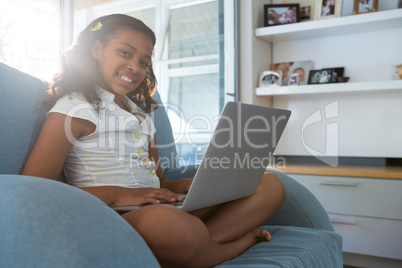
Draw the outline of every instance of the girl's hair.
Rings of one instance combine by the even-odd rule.
[[[97,39],[105,46],[112,35],[122,28],[126,28],[141,32],[147,35],[154,46],[156,41],[154,32],[141,21],[128,15],[118,14],[113,14],[98,18],[92,22],[81,32],[76,41],[62,56],[61,61],[61,68],[59,72],[53,76],[53,81],[50,86],[48,99],[44,101],[43,106],[50,109],[62,96],[75,92],[82,92],[87,101],[93,104],[98,111],[101,101],[97,94],[95,80],[95,73],[97,70],[97,63],[92,57],[91,50]],[[157,103],[151,96],[154,92],[156,88],[156,80],[151,63],[146,77],[138,87],[127,95],[130,99],[142,109],[148,113],[157,108]]]

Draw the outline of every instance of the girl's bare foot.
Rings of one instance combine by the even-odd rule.
[[[221,248],[222,247],[226,254],[226,260],[232,259],[236,257],[241,254],[249,248],[255,244],[264,241],[270,241],[272,238],[271,234],[266,230],[255,228],[238,239],[227,243],[220,244]]]
[[[267,230],[256,228],[252,231],[254,236],[257,240],[257,243],[263,241],[271,241],[272,237],[270,233]]]

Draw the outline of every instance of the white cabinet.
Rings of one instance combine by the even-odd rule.
[[[290,176],[311,191],[318,199],[328,213],[336,232],[340,234],[343,238],[343,251],[349,253],[367,255],[384,258],[390,258],[402,261],[402,198],[401,191],[402,183],[401,179],[378,179],[368,178],[294,174],[290,174]]]

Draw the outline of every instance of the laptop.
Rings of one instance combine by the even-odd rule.
[[[182,202],[167,203],[178,207],[188,212],[246,197],[254,194],[268,165],[290,116],[291,111],[234,102],[228,102],[222,112],[211,140],[204,156],[198,168],[189,191]],[[111,206],[115,211],[128,211],[140,208],[145,205],[138,206]]]

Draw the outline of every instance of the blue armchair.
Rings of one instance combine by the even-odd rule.
[[[140,235],[132,228],[115,212],[94,196],[64,183],[40,178],[19,175],[36,141],[45,118],[45,111],[40,109],[40,104],[46,96],[47,83],[0,63],[0,110],[1,114],[0,145],[0,267],[159,267],[158,262]],[[286,175],[276,170],[269,170],[277,175],[285,186],[287,194],[283,207],[263,224],[262,228],[269,230],[273,236],[272,241],[256,244],[241,255],[218,266],[219,267],[342,267],[342,238],[335,233],[326,213],[315,197],[305,188]],[[159,150],[159,155],[164,159],[174,158],[177,154],[169,121],[164,107],[162,106],[153,114],[157,132],[158,144],[171,145]],[[196,167],[178,167],[173,164],[169,166],[165,164],[164,174],[167,179],[177,179],[195,175]],[[159,94],[154,96],[160,104]]]

